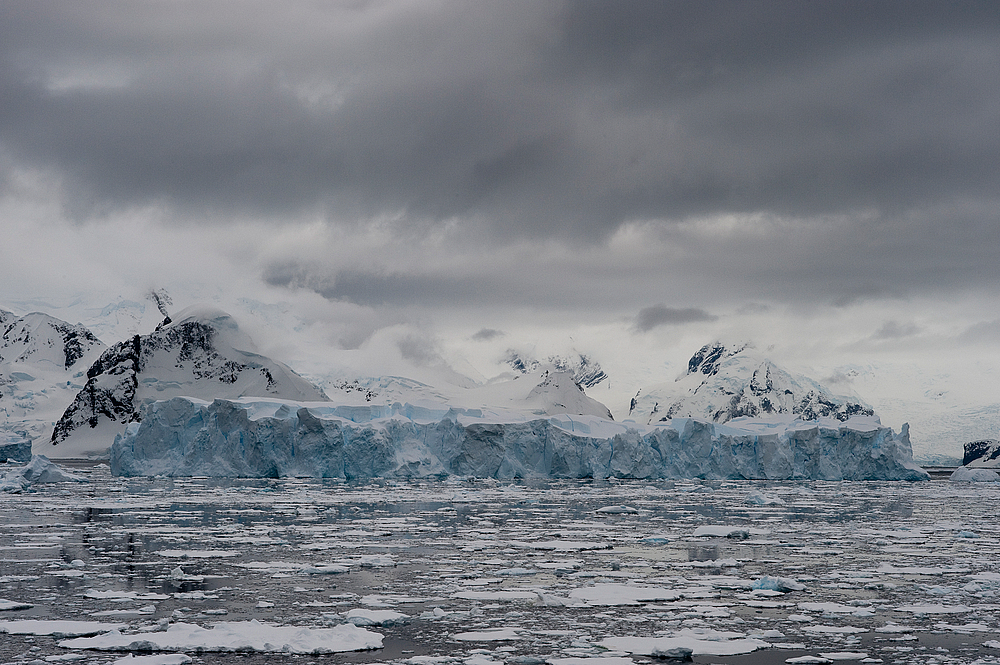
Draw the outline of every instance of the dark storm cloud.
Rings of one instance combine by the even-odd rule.
[[[601,241],[630,221],[661,220],[667,225],[719,215],[745,215],[744,230],[761,226],[760,217],[793,220],[796,230],[672,237],[687,253],[674,260],[710,291],[727,282],[737,296],[753,300],[799,293],[840,303],[899,294],[921,286],[969,284],[992,272],[999,258],[1000,122],[1000,13],[993,2],[723,2],[398,2],[295,4],[268,2],[59,2],[12,0],[0,6],[0,164],[44,169],[61,176],[67,210],[80,219],[148,204],[164,204],[181,219],[288,218],[304,213],[361,225],[375,218],[414,233],[433,226],[510,241],[526,237]],[[367,304],[472,302],[497,297],[492,275],[402,274],[377,265],[369,270],[318,270],[315,275],[267,274],[272,285],[304,283],[331,299]],[[538,291],[525,275],[511,277],[502,297],[522,301]],[[646,292],[640,302],[670,301],[667,293]],[[569,283],[545,287],[575,299]]]
[[[910,207],[947,197],[994,198],[999,183],[993,163],[1000,147],[1000,88],[994,85],[1000,65],[1000,14],[990,2],[631,2],[399,4],[377,3],[289,8],[277,3],[68,3],[31,1],[4,3],[0,24],[3,146],[26,163],[54,167],[69,180],[77,205],[126,205],[162,200],[184,207],[278,214],[319,206],[339,215],[365,217],[400,211],[431,221],[462,215],[487,220],[497,232],[603,235],[627,219],[766,210],[793,214]],[[73,77],[120,76],[120,85],[74,85]]]
[[[647,332],[655,328],[665,325],[676,325],[695,322],[715,321],[717,317],[697,308],[689,308],[677,309],[660,304],[641,309],[633,322],[633,330],[637,332]]]

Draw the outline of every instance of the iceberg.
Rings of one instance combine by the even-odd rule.
[[[636,478],[887,480],[920,480],[929,477],[913,460],[906,424],[898,434],[871,417],[855,417],[843,422],[828,417],[805,422],[790,415],[764,420],[737,419],[723,425],[690,418],[679,418],[653,425],[613,421],[590,415],[553,415],[540,417],[525,413],[465,409],[436,403],[353,406],[254,398],[204,400],[178,397],[146,404],[140,422],[131,422],[110,448],[110,463],[113,474],[129,476],[305,477],[350,479],[423,477],[448,475],[506,479],[534,477],[573,478]]]

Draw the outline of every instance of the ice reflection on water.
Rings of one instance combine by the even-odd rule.
[[[1000,653],[983,643],[999,639],[1000,527],[995,520],[1000,488],[991,484],[834,482],[632,482],[574,481],[509,483],[461,480],[351,483],[309,480],[117,479],[95,467],[89,484],[39,486],[36,493],[0,496],[0,598],[33,603],[32,609],[0,612],[0,619],[114,620],[141,626],[168,619],[201,623],[255,619],[280,624],[327,626],[344,622],[347,610],[390,607],[411,617],[406,623],[372,628],[386,637],[384,650],[327,657],[355,662],[386,662],[420,655],[451,656],[526,665],[536,658],[607,655],[599,643],[607,637],[669,635],[683,628],[707,628],[763,637],[776,647],[746,657],[702,656],[700,662],[783,662],[787,657],[824,652],[861,652],[886,662],[968,663]],[[0,635],[0,662],[24,662],[67,655],[52,638]],[[608,596],[583,606],[579,591],[602,584],[638,585],[676,592],[677,599],[623,604]],[[518,639],[489,642],[456,642],[455,634],[504,627],[520,629]],[[752,584],[766,576],[792,578],[808,586],[804,591],[753,593]],[[706,525],[739,526],[749,538],[694,537],[695,528]],[[110,662],[119,656],[75,651],[93,662]],[[236,656],[202,654],[205,662],[224,662]]]

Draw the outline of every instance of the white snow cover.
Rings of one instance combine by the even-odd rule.
[[[843,422],[827,417],[805,423],[789,415],[764,421],[739,419],[724,425],[684,418],[653,426],[615,422],[594,416],[553,416],[533,418],[522,413],[463,409],[435,403],[353,406],[255,399],[202,401],[189,397],[151,403],[144,409],[141,423],[132,423],[111,448],[111,471],[118,475],[140,475],[280,477],[285,476],[355,478],[453,475],[504,478],[549,476],[554,477],[821,479],[925,479],[928,474],[913,463],[906,425],[898,435],[872,417],[856,417]]]
[[[107,347],[82,325],[69,323],[46,314],[36,312],[19,317],[9,314],[0,318],[0,446],[28,440],[26,456],[6,452],[4,456],[26,461],[31,455],[31,439],[46,440],[51,434],[53,425],[87,380],[86,370]]]
[[[1000,481],[1000,474],[989,468],[971,468],[963,466],[958,468],[950,475],[950,480],[956,482],[996,482]]]
[[[275,397],[299,400],[325,400],[323,392],[283,364],[256,353],[254,344],[230,315],[213,308],[197,306],[182,311],[173,320],[167,319],[149,335],[139,335],[108,348],[87,370],[85,384],[54,426],[49,455],[64,458],[103,454],[128,421],[135,420],[143,403],[181,395],[210,398],[234,398],[244,396]]]
[[[116,630],[93,637],[61,641],[58,645],[65,648],[113,651],[152,650],[192,651],[253,651],[301,654],[322,654],[382,648],[382,635],[348,624],[327,628],[271,625],[253,620],[245,622],[220,622],[209,628],[182,622],[170,624],[165,631],[124,634]]]
[[[649,424],[678,417],[693,417],[721,423],[740,417],[764,417],[775,414],[793,414],[807,420],[819,417],[832,417],[842,421],[857,415],[874,416],[874,410],[857,397],[835,395],[815,381],[805,376],[792,374],[777,365],[749,344],[726,345],[716,342],[704,346],[691,357],[686,373],[674,382],[650,386],[639,391],[630,406],[630,416]]]

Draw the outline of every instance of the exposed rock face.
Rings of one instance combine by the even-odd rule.
[[[436,405],[337,406],[248,399],[204,401],[179,398],[148,404],[141,423],[132,423],[111,447],[111,468],[117,475],[138,475],[280,477],[394,478],[449,475],[502,478],[548,477],[567,478],[630,478],[841,479],[923,480],[928,475],[913,462],[906,425],[898,435],[872,418],[853,418],[844,423],[827,417],[808,424],[788,416],[784,422],[740,421],[727,426],[686,418],[655,426],[627,426],[593,416],[501,417],[478,410]]]
[[[1000,441],[993,439],[985,439],[966,443],[964,446],[963,466],[988,467],[1000,467]]]
[[[106,449],[125,423],[138,419],[142,402],[181,395],[214,397],[267,396],[311,401],[327,399],[320,390],[282,364],[248,350],[253,344],[239,329],[234,320],[224,313],[210,310],[189,310],[178,315],[176,321],[165,320],[152,334],[132,338],[108,348],[87,371],[87,382],[56,424],[51,439],[52,443],[61,445],[72,439],[101,438]]]
[[[794,414],[806,421],[828,416],[844,422],[854,416],[874,416],[874,410],[859,399],[835,395],[816,382],[804,376],[790,374],[746,344],[729,347],[717,342],[704,346],[691,357],[686,374],[671,384],[663,384],[640,391],[632,401],[630,409],[631,416],[649,423],[664,421],[677,417],[694,417],[722,423],[741,417],[755,418],[781,414]]]
[[[31,365],[43,362],[50,363],[68,370],[92,350],[104,346],[85,326],[71,324],[42,313],[33,313],[18,318],[7,312],[0,314],[0,323],[3,327],[0,339],[0,363]]]
[[[47,439],[54,423],[83,384],[83,371],[106,347],[88,328],[78,324],[71,324],[43,313],[32,313],[19,317],[5,311],[0,311],[0,438],[27,442],[29,459],[32,439]],[[23,445],[10,448],[6,456],[24,461]]]
[[[609,378],[597,361],[584,354],[577,354],[566,357],[560,356],[551,356],[544,362],[511,349],[507,353],[504,360],[516,373],[525,374],[547,367],[557,372],[570,372],[575,382],[585,389],[594,387]]]

